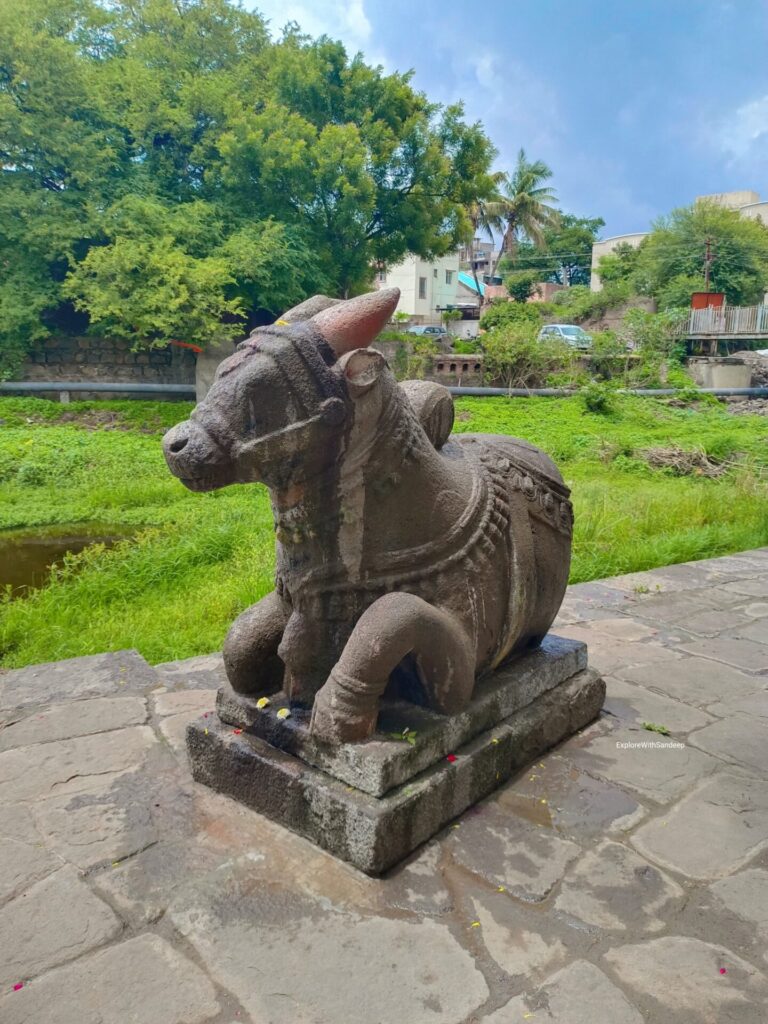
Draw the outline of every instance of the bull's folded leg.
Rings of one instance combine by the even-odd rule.
[[[245,694],[266,694],[278,691],[282,685],[284,665],[277,653],[286,621],[282,605],[275,592],[271,592],[246,610],[236,619],[229,631],[224,644],[223,654],[226,673],[234,691]]]
[[[361,616],[328,680],[316,695],[311,722],[311,732],[320,738],[335,742],[351,742],[367,738],[374,732],[380,699],[386,688],[390,674],[407,654],[413,655],[431,707],[445,713],[453,713],[464,707],[471,695],[474,683],[474,649],[458,622],[445,612],[411,594],[393,593],[380,598]]]

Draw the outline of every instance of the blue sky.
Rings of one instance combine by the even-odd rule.
[[[496,4],[435,0],[246,0],[247,6],[261,10],[276,31],[293,19],[314,36],[325,32],[389,71],[415,69],[414,84],[436,102],[464,101],[468,118],[481,120],[499,152],[498,167],[509,168],[519,147],[551,165],[562,208],[572,213],[605,218],[604,237],[648,228],[650,221],[674,207],[690,203],[696,195],[749,187],[768,199],[768,0],[580,0],[501,0]]]

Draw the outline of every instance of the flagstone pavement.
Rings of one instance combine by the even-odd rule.
[[[591,663],[605,675],[609,692],[601,719],[527,768],[381,880],[370,879],[258,815],[192,782],[184,757],[186,723],[211,711],[222,670],[219,655],[151,667],[134,651],[117,652],[0,674],[0,1017],[3,1024],[532,1024],[765,1024],[768,1011],[768,558],[768,548],[570,587],[554,632],[587,641]]]

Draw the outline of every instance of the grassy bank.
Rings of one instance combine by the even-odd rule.
[[[6,600],[0,610],[0,656],[4,665],[14,666],[133,646],[153,663],[217,649],[235,614],[272,588],[273,563],[272,519],[266,492],[259,485],[239,486],[204,495],[187,493],[167,472],[158,443],[164,429],[189,415],[189,404],[129,402],[55,404],[34,399],[1,399],[0,404],[0,532],[76,523],[140,527],[137,535],[109,550],[94,546],[60,567],[48,585],[24,598]],[[676,408],[648,399],[623,397],[610,415],[589,414],[578,399],[464,399],[457,401],[457,430],[516,434],[540,445],[556,459],[573,491],[576,516],[572,578],[575,582],[768,544],[768,422],[758,417],[732,417],[722,407]],[[707,454],[710,464],[727,464],[720,477],[710,478],[694,463],[658,469],[649,464],[647,450],[673,448]]]

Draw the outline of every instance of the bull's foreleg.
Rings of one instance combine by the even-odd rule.
[[[391,673],[406,655],[413,654],[431,707],[443,713],[453,713],[461,709],[470,699],[474,684],[474,646],[458,622],[447,613],[416,596],[405,593],[392,593],[379,599],[366,610],[356,625],[339,660],[315,698],[311,722],[311,732],[320,738],[336,742],[360,741],[374,733],[380,698],[387,685]]]
[[[242,613],[232,625],[225,640],[223,654],[226,673],[234,690],[245,695],[274,693],[282,687],[284,665],[277,652],[286,623],[286,619],[282,604],[276,593],[271,592]]]

